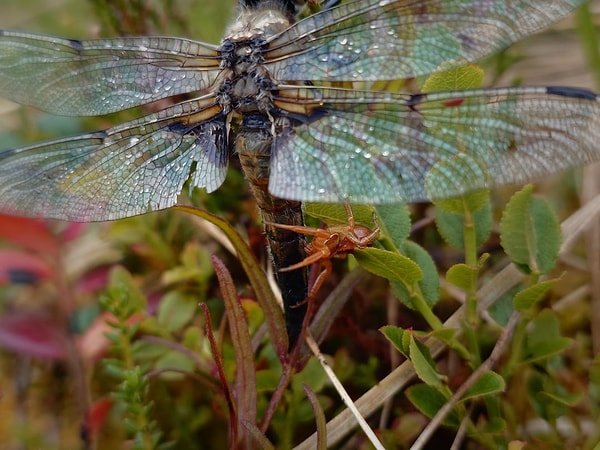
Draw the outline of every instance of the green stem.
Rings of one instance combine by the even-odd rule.
[[[464,330],[470,352],[471,365],[473,369],[477,368],[481,363],[481,359],[479,341],[476,334],[479,324],[479,318],[477,310],[477,279],[469,287],[466,292],[465,307],[465,320],[463,324],[463,330]],[[468,209],[465,209],[464,220],[464,242],[465,262],[469,267],[478,268],[477,255],[476,233],[473,215]]]
[[[466,209],[464,217],[464,241],[465,263],[471,267],[477,267],[477,253],[476,232],[473,217],[471,212]],[[467,325],[473,329],[477,328],[479,321],[477,311],[477,298],[476,294],[477,288],[477,282],[474,282],[466,293],[465,314]]]
[[[504,366],[503,375],[503,379],[509,379],[514,373],[522,357],[522,352],[524,345],[526,326],[528,322],[522,318],[519,322],[515,329],[511,345],[511,350],[509,353],[509,358]]]
[[[411,298],[411,299],[417,310],[422,316],[433,330],[438,330],[443,328],[443,324],[439,318],[435,315],[430,307],[425,300],[423,295],[418,285],[416,284],[411,287],[407,285]]]

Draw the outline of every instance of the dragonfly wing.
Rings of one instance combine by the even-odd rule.
[[[22,104],[30,105],[55,114],[78,116],[101,115],[152,102],[170,96],[208,89],[220,70],[215,47],[199,42],[171,37],[141,37],[78,41],[18,32],[0,31],[0,96]]]
[[[516,88],[477,90],[410,95],[314,88],[323,106],[313,112],[313,121],[284,129],[274,146],[269,190],[274,196],[303,201],[369,203],[416,202],[456,196],[473,190],[506,184],[527,182],[572,166],[581,165],[600,159],[600,102],[593,92],[572,88]]]
[[[364,81],[402,79],[427,74],[438,70],[442,63],[448,68],[477,60],[494,53],[566,16],[585,0],[546,0],[539,2],[528,0],[489,0],[485,1],[465,0],[356,0],[342,3],[301,20],[274,38],[269,44],[266,57],[271,73],[280,80]]]
[[[224,116],[218,115],[209,120],[194,124],[186,123],[186,104],[179,104],[155,114],[102,131],[70,138],[56,140],[0,153],[0,211],[13,215],[50,218],[74,221],[100,221],[117,219],[166,208],[173,205],[195,165],[195,171],[191,176],[192,187],[202,187],[212,191],[219,187],[225,178],[228,159]]]

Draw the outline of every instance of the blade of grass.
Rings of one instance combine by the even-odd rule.
[[[256,376],[254,364],[254,355],[252,349],[248,324],[245,312],[237,295],[234,283],[223,262],[213,255],[211,258],[221,289],[228,319],[232,342],[235,349],[236,371],[234,393],[238,405],[236,418],[238,432],[248,430],[240,424],[249,423],[256,424],[257,416],[257,393]],[[251,448],[253,437],[246,432],[239,436],[239,443],[243,443],[245,448]]]

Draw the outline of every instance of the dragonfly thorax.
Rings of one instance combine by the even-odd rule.
[[[267,39],[281,32],[290,26],[287,9],[277,2],[253,0],[241,5],[246,7],[228,31],[225,38],[222,42],[219,51],[221,58],[221,67],[224,71],[221,84],[217,92],[217,98],[226,114],[236,110],[240,112],[257,111],[265,113],[272,109],[271,94],[275,85],[270,74],[264,67],[264,54],[267,44]]]
[[[238,41],[224,40],[221,47],[222,62],[221,66],[224,70],[221,84],[217,92],[217,98],[226,114],[235,111],[243,112],[258,111],[265,113],[272,109],[272,93],[275,88],[275,83],[263,64],[264,60],[263,50],[265,45],[264,39],[256,37],[246,40]]]

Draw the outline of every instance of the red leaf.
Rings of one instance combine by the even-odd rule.
[[[31,284],[49,278],[53,277],[53,270],[51,266],[37,256],[14,250],[0,250],[0,285],[12,283],[24,283]]]
[[[50,316],[30,313],[9,313],[0,318],[0,345],[6,349],[18,353],[22,353],[32,357],[52,359],[64,359],[66,352],[66,336],[65,332]]]
[[[83,425],[83,431],[89,440],[95,440],[100,429],[106,420],[108,414],[114,403],[112,399],[108,398],[101,398],[92,404],[85,417]]]
[[[110,266],[102,266],[89,271],[78,280],[77,279],[76,286],[78,293],[91,293],[106,287],[108,283],[108,279],[109,271],[113,268]]]
[[[42,220],[9,216],[0,214],[0,238],[1,238],[28,249],[41,253],[52,254],[56,254],[58,250],[58,245],[56,239]]]

